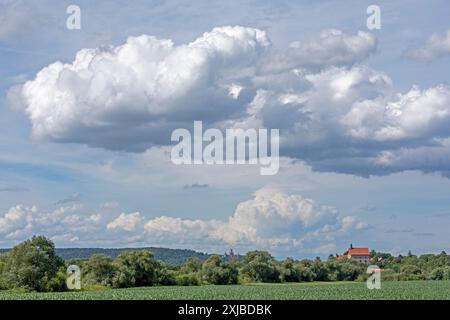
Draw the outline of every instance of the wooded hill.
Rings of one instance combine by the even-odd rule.
[[[56,254],[64,260],[81,259],[88,259],[95,254],[103,254],[112,258],[115,259],[120,253],[128,251],[135,251],[148,250],[154,253],[154,258],[173,266],[178,266],[184,264],[188,258],[194,257],[205,261],[211,254],[208,254],[187,249],[175,249],[152,247],[148,247],[146,248],[56,248]],[[11,249],[0,249],[0,253],[9,251]]]

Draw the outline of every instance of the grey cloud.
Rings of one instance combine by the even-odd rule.
[[[428,237],[436,236],[435,235],[434,233],[433,233],[422,232],[420,233],[416,233],[412,234],[415,236]]]
[[[192,183],[194,184],[185,185],[184,184],[183,189],[197,189],[208,188],[209,186],[208,184]]]
[[[20,34],[27,28],[31,27],[32,21],[32,13],[27,7],[22,5],[22,1],[17,1],[19,2],[0,3],[0,40],[7,40],[12,37]]]
[[[425,42],[421,46],[406,51],[405,55],[413,59],[424,61],[432,61],[440,58],[446,56],[450,55],[450,29],[443,34],[434,34],[428,37]]]
[[[79,193],[75,193],[63,199],[59,200],[54,204],[56,205],[62,205],[74,202],[77,202],[81,200],[81,194]]]
[[[360,31],[355,35],[348,35],[340,30],[332,29],[328,29],[322,31],[318,34],[302,40],[291,43],[290,47],[286,51],[272,57],[267,63],[264,69],[278,72],[290,70],[297,68],[316,68],[321,69],[325,66],[336,66],[351,65],[366,58],[376,50],[377,44],[375,37],[371,34],[367,32]]]
[[[388,233],[411,233],[415,231],[412,229],[406,228],[408,229],[389,229],[385,232]]]
[[[0,188],[0,192],[29,192],[30,190],[31,189],[20,187],[7,187],[5,188]]]

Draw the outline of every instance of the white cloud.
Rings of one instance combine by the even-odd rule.
[[[359,175],[382,174],[409,169],[445,172],[450,171],[450,164],[446,163],[432,167],[424,165],[425,161],[416,161],[414,166],[393,166],[389,156],[407,149],[414,152],[435,144],[438,139],[450,138],[450,87],[443,85],[421,90],[414,86],[404,94],[396,93],[391,79],[385,74],[358,63],[376,49],[376,39],[364,31],[351,36],[338,30],[326,30],[315,36],[293,44],[286,52],[278,53],[271,51],[269,38],[263,30],[240,27],[220,27],[206,33],[188,44],[174,45],[171,40],[162,40],[149,36],[130,37],[125,44],[115,47],[80,50],[72,64],[56,62],[41,70],[34,80],[26,82],[19,91],[25,112],[31,118],[33,136],[61,142],[76,142],[109,149],[144,151],[151,147],[170,145],[170,132],[177,127],[191,128],[193,120],[203,120],[205,127],[263,127],[280,129],[281,156],[301,159],[315,170],[350,173]],[[106,173],[111,171],[111,163],[106,163],[102,169]],[[9,95],[17,95],[18,90],[16,86]]]
[[[22,205],[18,205],[11,208],[0,218],[0,233],[4,235],[8,238],[13,237],[21,231],[29,230],[32,226],[30,221],[35,215],[37,210],[34,206],[30,208]]]
[[[305,199],[298,195],[288,195],[279,191],[271,189],[261,189],[255,193],[254,198],[250,200],[242,202],[238,205],[234,213],[229,219],[228,223],[216,232],[216,236],[229,243],[249,242],[266,246],[286,242],[290,242],[299,245],[303,241],[294,234],[313,226],[319,221],[323,222],[336,215],[336,211],[333,207],[320,206],[316,205],[311,199]]]
[[[107,229],[109,230],[113,230],[117,229],[120,230],[131,231],[135,230],[137,226],[141,223],[142,219],[139,212],[136,212],[132,213],[128,213],[130,214],[122,213],[114,220],[107,224]]]
[[[145,232],[142,236],[143,240],[150,243],[160,245],[170,243],[172,246],[175,245],[200,249],[206,248],[208,250],[219,244],[223,245],[223,243],[214,238],[213,234],[215,230],[221,226],[222,222],[215,220],[184,219],[165,216],[161,216],[149,220],[145,225]]]
[[[450,137],[449,123],[450,119],[450,87],[441,85],[424,90],[414,87],[405,94],[394,94],[391,79],[385,74],[363,66],[328,68],[318,73],[304,73],[299,76],[309,84],[309,88],[291,92],[265,91],[258,95],[250,110],[250,116],[240,123],[247,125],[255,125],[273,128],[281,128],[281,154],[304,160],[316,170],[343,172],[357,174],[381,174],[408,169],[430,171],[430,167],[423,164],[427,161],[416,161],[414,166],[390,166],[388,161],[380,162],[380,154],[386,155],[399,152],[404,149],[417,150],[434,145],[439,145],[439,139]],[[447,172],[450,168],[450,164],[440,161],[441,166],[434,166],[434,171]]]
[[[74,235],[69,233],[69,234],[56,235],[51,237],[51,240],[58,243],[64,242],[62,243],[71,243],[75,244],[80,240],[78,236],[74,236]]]
[[[100,222],[102,218],[101,214],[97,213],[98,214],[93,214],[89,216],[89,220],[90,220],[95,223],[99,223]]]
[[[177,217],[161,216],[148,219],[139,212],[122,213],[110,221],[102,213],[88,214],[83,213],[83,207],[79,204],[57,208],[52,211],[42,211],[34,207],[16,206],[8,210],[0,219],[0,235],[3,245],[26,239],[36,234],[43,234],[56,241],[58,246],[64,245],[83,244],[106,246],[164,246],[202,250],[213,252],[226,250],[232,247],[242,251],[254,249],[265,249],[277,253],[283,252],[287,254],[294,252],[315,253],[319,247],[330,245],[349,233],[364,229],[366,224],[355,216],[340,215],[335,208],[318,204],[314,201],[295,194],[289,194],[274,188],[264,188],[257,191],[251,199],[239,203],[234,212],[226,221],[210,219],[185,219]]]
[[[450,29],[445,34],[441,35],[436,33],[427,38],[424,44],[417,48],[411,50],[407,52],[408,56],[414,59],[426,61],[432,61],[442,57],[450,54]]]
[[[71,64],[56,62],[41,70],[34,80],[26,82],[20,91],[15,86],[8,94],[18,109],[16,100],[21,100],[25,111],[32,121],[33,136],[63,142],[78,142],[109,149],[144,150],[151,146],[169,144],[170,131],[182,125],[192,125],[192,119],[202,119],[205,123],[235,119],[244,113],[256,92],[255,84],[272,75],[260,69],[276,60],[276,56],[269,54],[270,41],[263,30],[240,27],[220,27],[206,33],[189,44],[176,46],[169,40],[161,40],[151,36],[130,37],[123,46],[80,50]],[[313,38],[295,44],[288,51],[297,53],[303,57],[284,57],[296,63],[326,66],[340,62],[353,63],[365,57],[374,47],[376,41],[370,34],[362,32],[352,36],[337,30],[328,30],[319,34],[317,39]]]
[[[201,119],[213,121],[233,116],[249,97],[239,98],[236,89],[230,96],[229,85],[236,87],[233,78],[241,78],[270,44],[264,31],[241,27],[221,27],[212,30],[189,44],[176,46],[169,40],[161,40],[151,36],[130,37],[123,46],[80,50],[72,64],[56,62],[41,70],[33,81],[25,83],[21,92],[21,96],[26,112],[33,124],[32,132],[35,137],[63,141],[84,143],[109,149],[144,150],[154,144],[170,144],[170,132],[188,120]]]
[[[22,205],[18,205],[9,209],[3,216],[0,216],[0,236],[6,240],[22,240],[30,237],[36,234],[44,234],[53,237],[61,237],[64,235],[65,239],[84,236],[87,236],[98,229],[101,218],[99,214],[92,216],[88,216],[84,215],[79,212],[83,207],[79,203],[75,205],[60,207],[52,211],[39,211],[36,206],[28,207]]]
[[[360,221],[358,217],[354,216],[346,216],[341,219],[341,229],[344,231],[350,230],[350,229],[354,228],[357,230],[361,230],[369,228],[369,224],[368,223],[364,221]]]
[[[375,38],[371,33],[360,31],[353,35],[349,35],[337,29],[328,29],[322,31],[318,34],[304,40],[291,43],[288,50],[277,56],[271,61],[268,64],[265,68],[276,71],[287,70],[291,70],[296,68],[350,65],[362,60],[375,51],[377,43]]]
[[[377,141],[390,141],[412,139],[430,139],[441,134],[449,135],[448,124],[450,117],[450,88],[443,86],[439,86],[422,91],[415,87],[405,94],[398,96],[397,100],[388,102],[380,100],[366,100],[355,103],[350,111],[343,117],[343,123],[349,128],[349,134],[356,138],[376,140]]]
[[[164,216],[157,217],[147,221],[140,239],[155,246],[169,243],[173,246],[181,246],[195,248],[218,248],[225,249],[231,246],[240,250],[246,250],[258,248],[271,250],[275,252],[296,250],[301,249],[308,252],[325,241],[335,240],[338,236],[359,228],[362,222],[354,216],[340,218],[335,208],[316,204],[313,200],[304,198],[298,195],[290,195],[273,188],[264,188],[257,191],[252,199],[239,203],[234,213],[229,217],[228,221],[193,219],[186,219]]]

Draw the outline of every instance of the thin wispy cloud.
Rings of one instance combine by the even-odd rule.
[[[192,184],[188,184],[183,186],[183,189],[200,189],[207,188],[210,186],[207,184],[194,183]]]
[[[62,205],[75,202],[79,202],[81,199],[81,194],[79,193],[74,193],[69,196],[63,199],[58,200],[55,204],[56,205]]]
[[[0,192],[29,192],[30,190],[31,189],[20,187],[8,187],[6,188],[0,188]]]

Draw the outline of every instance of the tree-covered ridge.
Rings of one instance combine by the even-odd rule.
[[[0,289],[23,289],[31,291],[67,291],[66,282],[67,275],[66,270],[69,265],[76,264],[81,268],[81,280],[83,289],[103,287],[120,288],[162,285],[181,285],[185,286],[206,284],[225,285],[244,283],[265,282],[273,283],[286,282],[335,281],[363,281],[368,277],[366,265],[350,259],[339,260],[332,256],[324,262],[320,258],[299,260],[288,258],[284,260],[276,260],[267,251],[251,251],[238,260],[235,255],[227,256],[210,255],[205,261],[195,256],[188,258],[184,264],[176,266],[158,260],[150,250],[124,250],[113,259],[105,254],[93,254],[87,259],[73,259],[65,261],[58,256],[52,241],[42,236],[36,236],[26,241],[7,252],[0,254]],[[393,256],[387,253],[379,253],[371,251],[371,261],[382,269],[382,280],[450,280],[450,256],[443,251],[437,255],[429,254],[417,256],[410,253],[406,256]]]
[[[122,253],[126,251],[141,251],[145,250],[150,251],[154,254],[155,259],[160,260],[170,265],[177,266],[184,264],[188,258],[195,257],[205,261],[210,255],[209,254],[187,249],[176,249],[153,247],[147,247],[145,248],[56,248],[56,254],[64,260],[81,259],[87,259],[96,254],[102,254],[113,259],[117,258]],[[0,249],[0,253],[8,252],[11,249]]]

